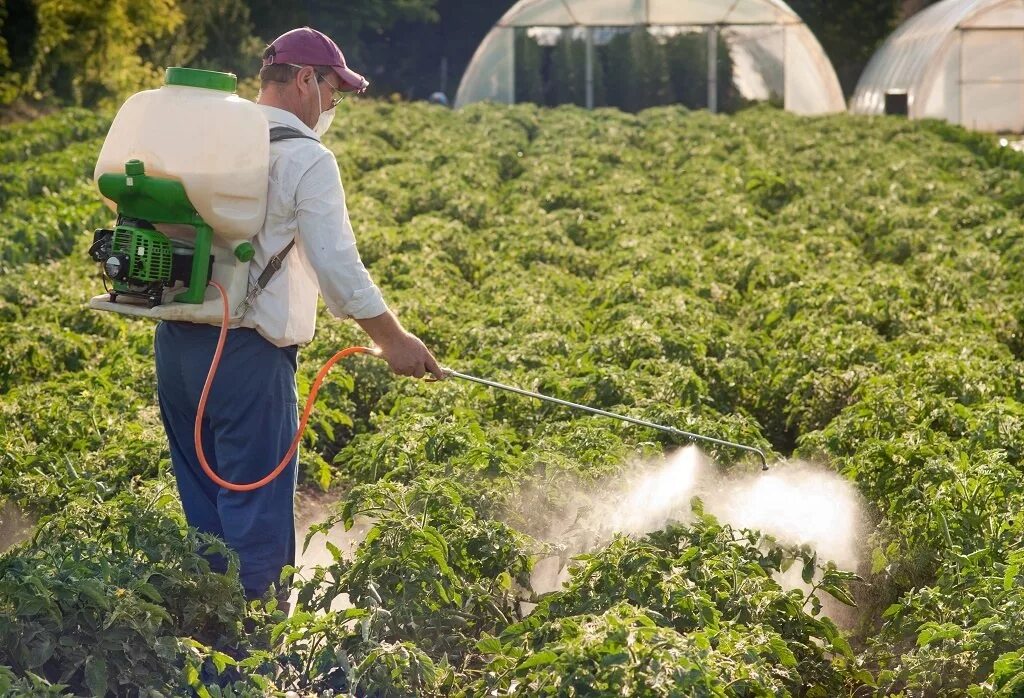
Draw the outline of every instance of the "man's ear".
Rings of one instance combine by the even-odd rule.
[[[297,85],[312,84],[315,79],[314,69],[310,66],[304,66],[296,72],[295,78]]]

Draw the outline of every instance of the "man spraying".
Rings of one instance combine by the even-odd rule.
[[[307,26],[280,35],[264,52],[258,103],[272,128],[266,221],[252,242],[254,249],[248,294],[227,337],[202,424],[202,448],[210,465],[221,478],[234,483],[258,480],[287,452],[298,426],[296,383],[297,346],[313,340],[318,296],[337,318],[353,318],[373,340],[395,374],[420,378],[429,373],[440,379],[445,375],[423,342],[404,328],[387,306],[360,259],[335,156],[318,140],[330,126],[337,104],[349,94],[365,92],[369,81],[349,68],[341,51],[329,37]],[[261,488],[245,492],[222,489],[202,471],[193,442],[194,424],[203,384],[218,340],[218,325],[165,321],[157,326],[155,348],[159,403],[184,512],[190,525],[223,538],[240,558],[240,578],[247,598],[262,598],[272,586],[282,602],[288,590],[276,588],[283,566],[295,564],[294,502],[298,458],[294,455],[280,476]],[[212,563],[223,571],[223,560]]]

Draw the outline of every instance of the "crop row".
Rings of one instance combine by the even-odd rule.
[[[108,215],[98,203],[92,179],[93,170],[101,142],[99,138],[109,125],[109,119],[84,110],[68,110],[42,119],[1,129],[3,144],[0,148],[0,161],[5,162],[0,179],[0,272],[8,273],[25,263],[45,261],[62,257],[70,252],[74,243],[92,229],[106,222]]]
[[[0,162],[7,166],[28,161],[44,154],[58,151],[73,144],[101,136],[108,130],[111,119],[108,115],[81,108],[71,108],[31,121],[0,127]]]

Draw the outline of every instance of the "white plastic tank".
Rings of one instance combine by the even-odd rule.
[[[268,123],[256,104],[234,94],[237,80],[233,74],[176,67],[166,69],[164,87],[135,94],[126,101],[117,113],[100,152],[95,170],[95,179],[106,173],[124,173],[125,161],[132,159],[142,160],[147,175],[181,181],[192,204],[216,235],[233,247],[256,234],[264,222],[268,181],[269,154]],[[104,198],[106,205],[116,212],[116,204]]]

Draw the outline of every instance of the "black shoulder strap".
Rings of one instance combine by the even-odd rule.
[[[266,268],[258,281],[261,289],[265,286],[271,276],[280,268],[281,264],[294,245],[294,239],[276,255],[269,260]],[[271,143],[279,141],[300,138],[304,138],[317,141],[318,139],[302,133],[294,128],[286,126],[275,126],[270,129],[269,134],[269,138]]]
[[[302,133],[294,128],[286,126],[273,126],[269,132],[269,139],[271,143],[279,141],[300,138],[304,138],[312,140],[319,140],[314,137]]]
[[[265,269],[258,282],[261,289],[266,285],[270,278],[281,266],[284,259],[295,244],[294,238],[276,255],[269,260],[267,268]],[[270,129],[270,142],[299,138],[304,138],[320,142],[315,138],[302,133],[294,128],[286,126],[275,126]]]

